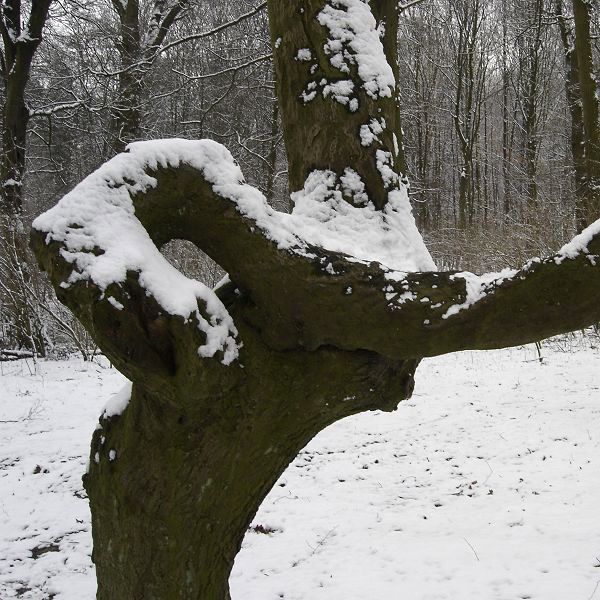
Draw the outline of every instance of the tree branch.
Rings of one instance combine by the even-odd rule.
[[[49,273],[60,298],[76,312],[101,347],[130,376],[151,377],[156,368],[173,376],[187,375],[189,360],[198,361],[197,348],[207,348],[211,331],[200,331],[196,305],[209,323],[211,315],[220,320],[221,334],[213,355],[220,358],[234,347],[235,329],[213,294],[156,262],[156,247],[146,238],[144,228],[157,247],[176,238],[192,241],[227,270],[233,283],[218,293],[231,300],[230,312],[250,323],[273,349],[316,349],[326,345],[345,350],[367,349],[393,359],[414,359],[468,349],[488,349],[522,344],[590,325],[600,320],[600,267],[595,264],[600,254],[600,220],[552,257],[531,261],[520,270],[480,276],[453,272],[401,272],[357,255],[351,256],[311,243],[314,239],[331,246],[326,222],[299,214],[286,215],[269,208],[260,192],[243,183],[241,172],[225,148],[210,141],[163,141],[132,144],[129,152],[112,160],[63,199],[60,204],[34,222],[33,245],[40,262]]]
[[[404,11],[425,1],[426,0],[410,0],[406,2],[398,2],[398,10],[400,13]]]
[[[42,36],[42,31],[47,19],[48,11],[52,0],[36,0],[32,5],[26,33],[27,32],[29,39],[25,41],[36,41],[36,46],[40,43]]]
[[[191,34],[175,40],[159,48],[156,52],[157,54],[161,54],[172,48],[187,42],[212,36],[240,23],[262,11],[266,6],[266,1],[261,3],[251,10],[234,19],[207,31]]]
[[[76,100],[78,101],[61,103],[49,107],[47,108],[29,109],[29,115],[32,119],[34,117],[45,116],[50,116],[66,110],[76,109],[81,107],[87,104],[88,100]]]
[[[148,30],[145,52],[151,54],[155,52],[163,42],[167,34],[170,27],[189,1],[190,0],[176,0],[171,6],[163,0],[155,0],[153,13]]]
[[[72,309],[107,355],[131,379],[152,381],[158,385],[179,376],[189,377],[189,363],[198,361],[200,357],[215,359],[203,369],[224,370],[237,356],[236,330],[229,313],[214,293],[204,285],[184,277],[162,257],[137,218],[138,213],[147,221],[153,237],[160,245],[171,239],[172,231],[168,224],[153,221],[163,203],[172,209],[171,199],[181,200],[171,192],[181,187],[188,192],[191,184],[197,188],[196,195],[206,195],[208,203],[214,194],[201,169],[182,168],[174,170],[187,155],[181,153],[177,141],[172,144],[139,144],[139,151],[121,154],[88,177],[57,205],[34,222],[31,243],[41,266],[47,271],[61,301]],[[156,171],[157,181],[148,174],[162,162],[163,168]],[[192,144],[195,151],[202,152],[202,148]],[[151,187],[158,181],[155,193]]]

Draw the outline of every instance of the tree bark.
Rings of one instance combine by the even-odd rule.
[[[509,101],[510,89],[510,78],[508,60],[508,21],[506,0],[502,0],[502,171],[503,193],[503,210],[505,221],[508,221],[512,209],[511,194],[510,159]]]
[[[269,17],[274,53],[274,61],[285,145],[288,158],[290,192],[301,190],[309,174],[315,170],[331,170],[341,177],[348,166],[358,173],[365,185],[366,193],[377,208],[384,208],[390,188],[382,178],[378,165],[378,151],[386,154],[391,169],[400,175],[406,173],[397,96],[398,85],[397,50],[397,3],[392,0],[382,0],[373,4],[373,17],[377,24],[385,23],[383,42],[385,53],[396,82],[388,95],[374,97],[364,90],[355,64],[349,64],[349,73],[333,66],[328,53],[324,50],[328,34],[327,28],[319,24],[317,17],[327,3],[322,0],[268,2]],[[349,80],[354,82],[353,90],[347,100],[336,101],[327,86]],[[374,119],[383,130],[370,144],[364,145],[359,133],[362,127],[368,127]],[[308,50],[309,60],[296,59],[301,50]]]
[[[142,43],[139,18],[139,0],[128,0],[124,3],[120,0],[116,0],[112,3],[116,9],[120,22],[120,37],[118,48],[121,60],[121,68],[118,81],[118,99],[114,109],[116,136],[114,143],[114,151],[121,152],[129,142],[140,139],[142,115],[141,104],[144,85],[144,66],[142,62]]]
[[[136,383],[130,403],[122,416],[103,419],[92,441],[89,473],[84,479],[91,506],[94,543],[93,559],[97,570],[99,600],[228,599],[228,580],[236,554],[262,500],[294,457],[317,433],[340,418],[363,410],[392,408],[412,390],[412,363],[394,363],[371,353],[349,353],[326,348],[318,352],[279,353],[270,351],[251,329],[244,329],[244,369],[203,386],[196,377],[176,390],[169,399]]]

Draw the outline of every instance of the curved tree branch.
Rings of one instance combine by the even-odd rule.
[[[175,145],[161,144],[158,155],[148,154],[148,145],[140,144],[141,151],[119,155],[87,178],[56,206],[35,221],[32,232],[32,244],[41,265],[49,274],[61,300],[71,308],[94,336],[100,346],[130,379],[170,381],[179,376],[188,377],[189,361],[197,362],[199,357],[213,358],[217,368],[225,368],[238,356],[237,331],[229,314],[214,292],[198,282],[186,279],[162,257],[134,213],[144,214],[152,228],[153,210],[137,206],[150,198],[159,205],[163,194],[170,198],[171,184],[178,190],[192,172],[194,184],[211,196],[210,186],[203,184],[203,172],[183,168],[177,173],[168,167],[180,165]],[[162,177],[157,181],[145,172],[157,167],[161,157],[165,157]],[[170,239],[168,228],[157,227],[154,235],[164,243]],[[143,194],[158,183],[155,195]]]
[[[595,261],[600,252],[599,221],[549,259],[532,261],[520,270],[478,276],[468,273],[408,272],[400,267],[415,247],[397,242],[400,257],[382,255],[374,245],[364,252],[337,234],[342,222],[315,219],[300,199],[291,216],[271,209],[257,190],[246,185],[230,154],[215,142],[175,140],[132,144],[129,152],[114,159],[78,186],[60,204],[34,222],[33,246],[62,298],[93,331],[100,346],[128,372],[146,373],[149,368],[175,376],[185,371],[190,360],[214,356],[227,363],[237,355],[236,331],[233,321],[213,291],[184,278],[164,262],[155,248],[174,238],[187,239],[200,247],[228,271],[234,284],[220,291],[223,298],[235,290],[236,313],[261,332],[264,340],[274,349],[315,349],[328,345],[344,350],[364,349],[395,359],[421,358],[466,349],[485,349],[521,344],[589,325],[600,319],[600,273]],[[215,332],[206,324],[217,323]]]

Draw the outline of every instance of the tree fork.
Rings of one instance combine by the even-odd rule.
[[[182,380],[173,386],[170,400],[136,382],[129,405],[120,416],[103,417],[92,441],[89,472],[84,479],[93,517],[94,559],[97,571],[99,600],[152,600],[183,599],[222,600],[228,597],[228,578],[241,542],[262,500],[298,452],[323,428],[345,416],[371,409],[391,410],[412,392],[414,361],[390,361],[370,352],[350,353],[329,348],[313,353],[300,352],[280,353],[269,350],[250,328],[243,328],[244,370],[234,366],[235,376],[216,386],[187,385]]]

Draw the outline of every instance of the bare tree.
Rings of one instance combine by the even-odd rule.
[[[577,227],[582,228],[586,226],[585,207],[587,202],[586,197],[589,192],[586,182],[585,139],[583,116],[583,105],[580,90],[578,54],[575,50],[575,34],[571,19],[566,13],[562,0],[557,0],[555,9],[564,53],[565,67],[565,90],[571,123],[570,140],[573,168],[576,201],[576,211]]]
[[[187,4],[189,0],[155,0],[152,5],[151,15],[146,29],[142,30],[140,6],[139,0],[111,0],[120,23],[120,36],[118,47],[121,59],[121,66],[118,76],[118,101],[114,109],[116,133],[114,148],[118,151],[123,149],[129,142],[140,138],[142,119],[142,100],[149,71],[153,64],[170,28]]]
[[[453,118],[461,154],[460,178],[458,208],[458,225],[461,230],[473,224],[476,192],[474,155],[482,121],[483,98],[485,91],[488,58],[482,46],[481,29],[485,20],[486,3],[478,0],[452,1],[452,18],[456,20],[456,36],[454,43],[456,50],[456,63],[454,107]]]
[[[0,6],[0,33],[2,37],[2,51],[0,55],[0,63],[4,88],[2,155],[0,166],[0,196],[2,200],[2,212],[12,218],[20,217],[22,210],[22,190],[25,165],[27,130],[30,114],[25,98],[25,92],[29,79],[34,55],[42,40],[42,31],[46,22],[50,5],[52,0],[39,0],[31,3],[29,14],[27,15],[19,0],[4,0]]]

